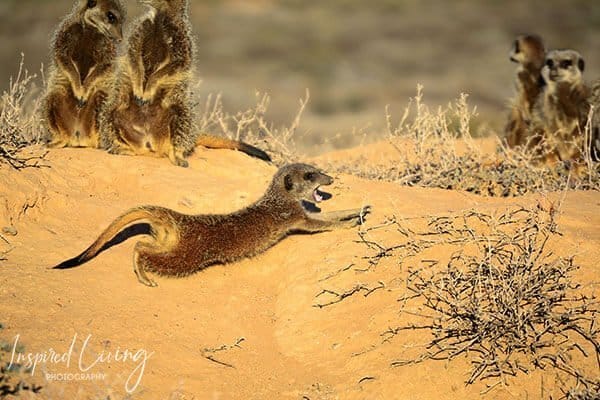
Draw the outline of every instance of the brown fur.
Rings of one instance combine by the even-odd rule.
[[[597,79],[592,83],[591,88],[591,94],[589,102],[594,107],[591,125],[590,152],[591,159],[596,162],[600,161],[600,79]]]
[[[65,17],[56,31],[51,47],[53,62],[43,103],[42,116],[46,129],[46,140],[51,147],[99,147],[99,112],[107,98],[111,82],[114,78],[114,62],[117,52],[117,45],[122,37],[122,27],[125,17],[125,11],[119,0],[78,0],[70,14]]]
[[[134,270],[140,282],[149,286],[157,286],[146,274],[145,270],[168,276],[185,276],[216,263],[228,263],[263,252],[291,233],[300,231],[307,232],[319,232],[355,226],[362,222],[362,217],[371,211],[369,206],[358,209],[319,214],[306,211],[306,202],[320,201],[318,189],[320,185],[330,185],[334,179],[313,167],[305,164],[291,164],[281,168],[275,175],[265,194],[255,203],[234,213],[223,215],[186,215],[166,208],[151,206],[134,208],[115,220],[88,249],[78,256],[55,267],[61,269],[75,267],[95,257],[119,232],[135,223],[148,222],[151,227],[152,242],[137,242],[134,252]]]
[[[185,159],[192,153],[197,144],[209,141],[204,137],[199,138],[193,124],[194,118],[189,89],[189,82],[192,76],[193,56],[193,46],[187,0],[148,0],[143,2],[150,7],[149,11],[137,21],[127,41],[126,53],[118,62],[119,72],[109,104],[102,113],[102,146],[113,154],[149,154],[169,158],[173,164],[185,167],[189,164]],[[267,154],[251,146],[229,140],[224,148],[236,148],[263,159],[270,160]]]
[[[552,50],[546,56],[546,62],[542,72],[546,85],[542,94],[536,103],[534,111],[534,118],[535,128],[541,137],[541,145],[544,159],[549,162],[570,160],[578,162],[582,160],[584,141],[584,133],[589,111],[589,101],[590,91],[583,81],[584,60],[579,53],[573,50]]]
[[[530,140],[532,110],[539,95],[543,89],[544,83],[541,72],[545,59],[545,49],[543,41],[538,35],[524,35],[518,37],[515,41],[510,53],[510,60],[519,64],[516,73],[515,85],[517,93],[511,103],[508,120],[505,129],[507,144],[511,147],[519,146],[527,144]]]

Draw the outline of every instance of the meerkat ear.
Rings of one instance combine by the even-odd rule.
[[[284,186],[287,191],[291,191],[292,190],[294,185],[293,184],[292,178],[288,173],[284,178]]]
[[[579,58],[578,65],[580,71],[583,72],[585,67],[585,62],[583,58]]]

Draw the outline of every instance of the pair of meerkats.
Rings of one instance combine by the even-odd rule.
[[[535,150],[540,159],[547,162],[566,161],[582,162],[585,153],[589,153],[594,161],[598,161],[600,154],[600,135],[598,131],[600,124],[600,80],[595,81],[591,87],[584,82],[583,75],[585,64],[583,57],[576,51],[570,49],[546,51],[542,38],[536,35],[523,35],[516,38],[510,53],[511,61],[518,63],[516,82],[517,95],[511,103],[508,121],[505,128],[507,143],[510,147],[523,146]],[[597,110],[592,121],[588,121],[591,104]],[[585,137],[588,130],[591,137]]]
[[[149,11],[135,22],[120,55],[119,45],[123,38],[123,27],[126,19],[125,10],[120,0],[77,0],[71,13],[60,23],[52,44],[53,64],[44,101],[43,118],[46,125],[48,145],[52,147],[84,147],[103,148],[114,154],[150,154],[169,158],[173,164],[184,167],[188,165],[186,159],[197,145],[213,148],[237,149],[255,157],[270,161],[269,156],[261,150],[244,143],[214,136],[201,134],[194,128],[194,117],[189,85],[192,78],[193,46],[187,0],[139,0],[149,7]]]

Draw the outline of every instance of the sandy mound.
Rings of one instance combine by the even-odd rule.
[[[230,265],[213,267],[184,279],[157,278],[158,288],[149,288],[137,283],[130,264],[136,237],[106,251],[83,267],[60,272],[46,268],[81,252],[112,219],[130,207],[152,203],[188,213],[227,213],[251,203],[262,194],[276,168],[240,153],[219,150],[199,151],[191,158],[188,170],[174,167],[165,159],[113,156],[89,149],[64,149],[49,152],[47,168],[16,171],[0,168],[0,229],[4,228],[0,251],[10,250],[0,265],[0,339],[12,344],[17,334],[26,354],[66,353],[74,340],[70,366],[57,359],[38,362],[33,379],[44,387],[38,396],[45,398],[119,398],[142,377],[131,398],[216,399],[262,399],[267,398],[316,399],[454,399],[477,398],[487,387],[485,381],[465,386],[471,366],[469,357],[461,357],[451,362],[429,361],[411,366],[391,367],[391,363],[406,356],[407,350],[427,340],[427,332],[409,330],[385,341],[384,331],[403,324],[398,298],[402,295],[408,267],[393,259],[383,259],[378,266],[364,271],[366,248],[355,230],[291,236],[258,257]],[[563,201],[557,221],[562,236],[552,237],[547,248],[562,256],[574,255],[580,268],[573,278],[584,283],[583,290],[592,293],[598,289],[597,261],[600,257],[600,194],[596,192],[553,193],[510,199],[485,198],[460,192],[406,187],[341,175],[331,188],[333,199],[323,204],[324,212],[371,204],[374,210],[363,230],[395,217],[407,221],[429,215],[456,215],[468,209],[493,215],[514,207],[548,207]],[[538,398],[559,392],[553,371],[535,372],[506,378],[507,386],[497,385],[486,397],[494,399]],[[106,374],[99,378],[46,382],[45,375],[58,380],[61,374],[82,374],[79,357],[87,374]],[[318,307],[336,298],[330,292],[343,293],[355,287],[364,288],[333,305]],[[378,231],[378,241],[395,240],[393,229]],[[599,367],[590,362],[581,367],[597,380]],[[427,256],[448,257],[452,249],[442,247]],[[372,158],[383,154],[381,148],[372,147],[363,153]]]

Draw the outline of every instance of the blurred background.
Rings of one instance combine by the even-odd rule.
[[[415,96],[417,83],[424,85],[424,101],[431,107],[444,106],[464,92],[469,94],[469,104],[477,107],[479,115],[474,122],[475,133],[491,133],[502,131],[507,101],[512,94],[515,65],[509,62],[508,52],[516,35],[523,33],[538,33],[544,37],[548,48],[573,48],[582,53],[587,63],[585,75],[588,80],[600,78],[600,1],[596,0],[334,0],[314,1],[296,0],[189,0],[196,47],[196,76],[201,82],[197,91],[201,101],[210,93],[221,93],[226,110],[235,112],[254,105],[257,91],[271,94],[271,103],[268,118],[276,124],[289,124],[294,117],[306,89],[310,89],[310,101],[301,121],[298,143],[304,150],[313,153],[377,140],[385,135],[385,106],[389,104],[392,115],[399,119],[410,97]],[[30,72],[39,73],[41,64],[47,65],[49,61],[48,45],[55,27],[73,5],[73,0],[0,0],[0,91],[5,91],[18,68],[21,53],[25,54],[25,65]],[[129,24],[145,10],[134,0],[125,0]]]

